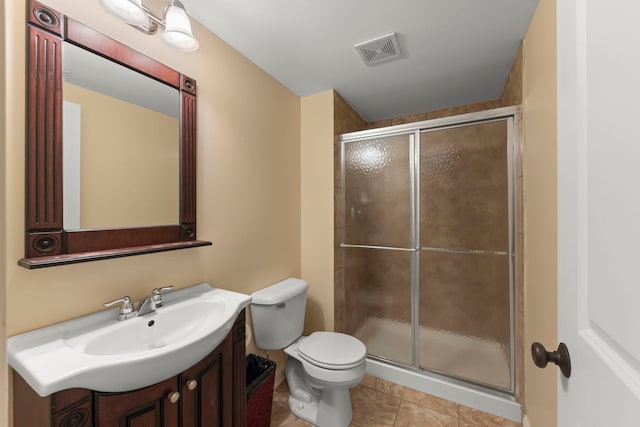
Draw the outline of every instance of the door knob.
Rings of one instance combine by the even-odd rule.
[[[571,374],[571,365],[569,351],[565,343],[560,343],[557,350],[549,353],[542,344],[538,342],[534,342],[531,347],[531,352],[533,360],[536,366],[543,368],[547,366],[548,362],[551,362],[559,367],[564,377],[569,378]]]

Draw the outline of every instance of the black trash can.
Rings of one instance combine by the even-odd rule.
[[[249,354],[246,358],[247,418],[247,427],[270,427],[271,416],[276,365],[274,361],[269,360],[255,354]]]

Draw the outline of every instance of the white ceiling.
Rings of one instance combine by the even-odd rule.
[[[189,14],[300,97],[335,88],[367,121],[372,121],[498,98],[521,40],[525,34],[538,0],[182,0]],[[391,32],[396,32],[402,54],[401,59],[372,66],[363,63],[353,45]]]

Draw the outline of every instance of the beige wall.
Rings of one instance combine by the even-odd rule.
[[[333,144],[334,92],[332,90],[301,98],[301,140],[300,161],[301,173],[300,177],[301,187],[301,264],[302,278],[310,284],[307,308],[305,328],[307,332],[322,330],[334,330],[334,261],[333,254],[334,242],[333,238],[334,226],[333,220],[334,208],[333,166],[334,162]]]
[[[526,35],[524,45],[524,166],[525,266],[525,348],[527,352],[532,342],[539,341],[549,348],[557,346],[557,249],[556,245],[557,215],[556,129],[556,0],[541,0]],[[525,410],[532,427],[552,427],[556,425],[557,411],[556,369],[550,368],[542,370],[536,367],[530,357],[525,357]]]
[[[178,118],[66,82],[63,87],[64,100],[81,105],[81,154],[80,228],[130,227],[175,224],[179,222],[179,147],[180,131]],[[174,102],[179,103],[177,90]]]
[[[5,35],[4,31],[0,31],[0,211],[0,328],[0,427],[7,425],[8,421],[7,414],[7,387],[6,344],[6,235],[6,225],[4,212],[6,212],[5,187],[6,185],[5,164],[5,146],[7,139],[5,123],[5,89],[6,85],[5,74]],[[0,26],[4,28],[5,8],[5,0],[0,0]]]
[[[70,0],[47,0],[49,5],[196,79],[198,84],[197,149],[197,194],[198,238],[213,241],[214,246],[34,270],[27,270],[16,265],[17,260],[24,256],[24,152],[25,0],[13,0],[6,4],[8,21],[4,30],[7,38],[7,78],[11,83],[7,89],[7,103],[13,107],[7,110],[7,181],[13,184],[7,188],[4,213],[0,217],[6,217],[7,249],[4,258],[7,266],[8,333],[12,335],[102,309],[102,302],[127,294],[138,299],[160,284],[171,284],[181,287],[204,281],[220,287],[248,293],[287,277],[300,275],[300,99],[200,25],[194,22],[194,31],[201,45],[196,53],[181,53],[167,47],[159,36],[149,37],[116,20],[97,8],[95,3]]]

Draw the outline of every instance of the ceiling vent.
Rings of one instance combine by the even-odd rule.
[[[359,54],[366,65],[374,65],[392,60],[400,57],[401,54],[395,33],[391,33],[380,37],[354,45]]]

